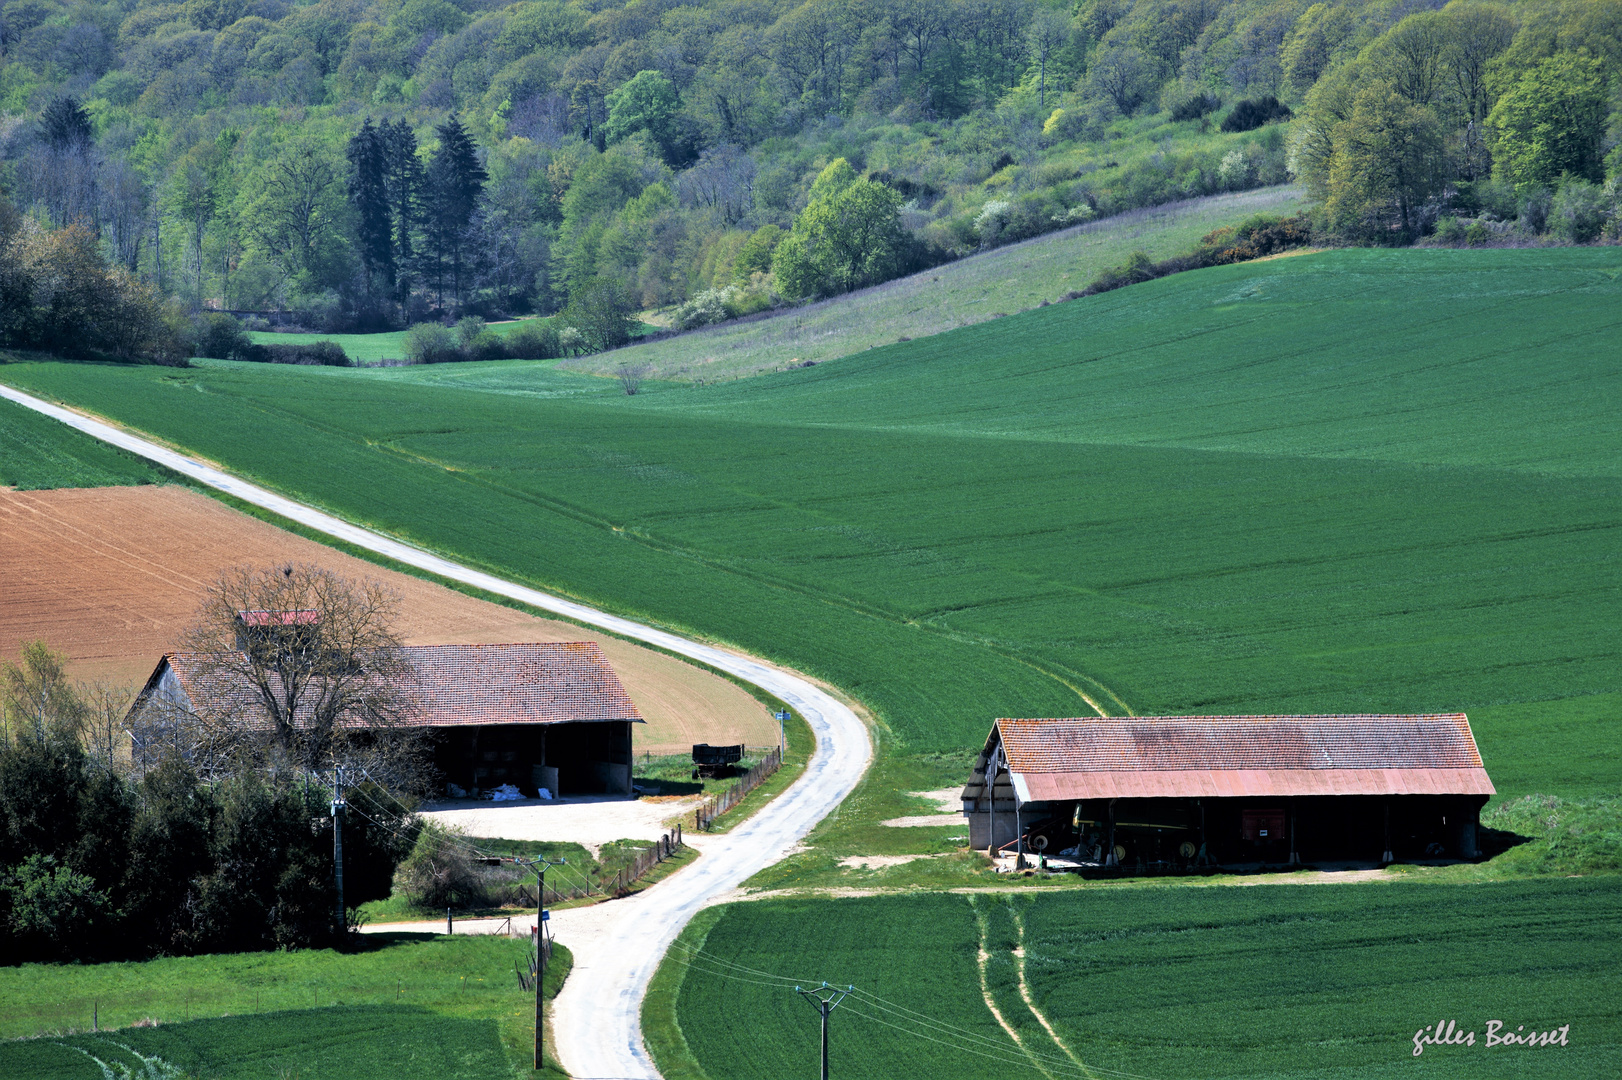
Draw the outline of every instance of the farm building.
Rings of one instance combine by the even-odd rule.
[[[998,719],[961,795],[972,845],[1055,855],[1069,851],[1080,863],[1157,870],[1221,864],[1292,864],[1330,860],[1392,861],[1396,858],[1475,857],[1479,811],[1493,792],[1465,714],[1385,715]]]
[[[409,680],[410,725],[433,729],[435,764],[443,782],[465,789],[491,789],[510,782],[528,795],[543,787],[553,794],[631,793],[632,724],[644,721],[595,642],[408,646],[401,649],[416,678]],[[256,690],[245,681],[226,686],[204,654],[173,652],[164,655],[131,708],[126,723],[133,730],[142,730],[149,710],[251,714]]]

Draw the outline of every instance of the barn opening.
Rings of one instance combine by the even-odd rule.
[[[479,794],[510,783],[528,797],[545,788],[553,797],[586,794],[632,795],[632,724],[645,722],[596,642],[407,646],[400,649],[414,676],[408,680],[410,726],[426,729],[432,738],[434,767],[441,792]],[[176,712],[251,715],[254,688],[246,683],[226,684],[204,654],[175,652],[164,654],[125,719],[131,732],[155,732],[160,743]]]
[[[1479,857],[1479,810],[1494,792],[1465,714],[1367,715],[998,719],[961,794],[972,847],[994,854],[1038,855],[1058,866],[1112,871],[1175,872],[1207,868]]]

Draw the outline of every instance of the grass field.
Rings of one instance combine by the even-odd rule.
[[[436,1080],[453,1077],[538,1076],[528,1068],[533,1030],[533,998],[519,989],[512,965],[523,962],[525,944],[505,938],[378,935],[364,938],[362,952],[341,955],[328,950],[173,958],[137,963],[0,967],[0,1042],[0,1076],[98,1080],[105,1074],[90,1058],[130,1066],[145,1080],[202,1075],[220,1080],[297,1077],[301,1080]],[[546,979],[546,995],[555,997],[573,961],[567,950],[557,947]],[[149,1075],[131,1054],[162,1059]],[[89,1034],[93,1010],[99,1011],[100,1035]]]
[[[1614,249],[1533,251],[1335,252],[1187,274],[806,370],[714,387],[657,386],[632,399],[536,364],[496,363],[358,372],[218,364],[192,371],[8,364],[0,376],[153,431],[309,501],[536,584],[762,652],[826,678],[870,704],[908,751],[957,751],[981,738],[992,716],[1116,713],[1467,709],[1474,717],[1490,770],[1506,793],[1615,791],[1622,768],[1614,736],[1622,671],[1607,638],[1614,621],[1622,430],[1615,419],[1618,256]]]
[[[782,368],[792,361],[827,361],[909,337],[915,339],[1021,312],[1085,287],[1104,268],[1124,263],[1134,250],[1143,249],[1159,260],[1189,250],[1206,233],[1258,213],[1291,215],[1306,205],[1299,188],[1283,187],[1203,198],[1130,212],[1001,248],[844,296],[788,310],[766,319],[723,325],[609,353],[568,360],[563,367],[610,375],[623,363],[648,363],[659,379],[718,381]]]
[[[364,334],[322,334],[288,333],[269,331],[250,331],[248,337],[256,344],[306,344],[316,341],[332,341],[341,346],[353,364],[368,364],[387,359],[399,360],[405,357],[405,331]],[[488,324],[488,330],[502,336],[509,334],[527,320],[511,320]],[[632,336],[643,336],[660,328],[638,322]]]
[[[66,428],[54,421],[8,401],[0,400],[0,486],[31,490],[65,487],[115,486],[160,483],[167,479],[167,470]]]
[[[767,900],[709,909],[690,925],[674,952],[691,964],[666,964],[644,1013],[654,1052],[667,1080],[720,1080],[811,1074],[817,1059],[817,1016],[792,987],[853,984],[859,989],[831,1017],[831,1064],[835,1076],[905,1078],[1304,1077],[1568,1077],[1614,1075],[1622,1068],[1622,945],[1613,930],[1622,913],[1622,877],[1469,886],[1422,885],[1099,888],[1038,896],[924,894],[839,900]],[[1484,1046],[1488,1019],[1530,1031],[1569,1026],[1568,1046]],[[1448,1019],[1477,1034],[1475,1046],[1428,1046],[1414,1059],[1414,1033]],[[1018,1044],[991,1014],[988,997],[1020,1040]],[[669,1038],[675,1017],[682,1039]]]
[[[314,334],[253,331],[248,336],[256,344],[306,344],[316,341],[331,341],[340,345],[353,363],[373,363],[385,359],[401,359],[405,357],[405,331],[365,334]],[[516,321],[489,324],[490,330],[503,336],[519,326],[522,322]]]

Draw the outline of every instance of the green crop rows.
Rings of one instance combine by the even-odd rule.
[[[1622,432],[1615,419],[1621,255],[1605,250],[1334,252],[1188,274],[809,369],[708,388],[654,386],[628,399],[611,383],[515,362],[362,372],[213,364],[194,371],[13,364],[0,376],[153,431],[295,495],[427,545],[565,593],[743,645],[822,675],[871,703],[911,750],[962,747],[980,738],[992,716],[1085,713],[1087,697],[1112,712],[1468,709],[1501,788],[1583,793],[1617,788],[1618,653],[1609,644],[1617,608]]]
[[[225,1080],[286,1076],[309,1080],[440,1080],[444,1078],[529,1074],[534,999],[519,988],[514,970],[526,958],[526,943],[501,937],[437,937],[425,934],[382,934],[364,937],[356,951],[341,954],[328,950],[165,958],[140,963],[0,966],[0,1076],[98,1080],[104,1075],[91,1056],[150,1080],[164,1080],[168,1072],[146,1073],[131,1052],[158,1058],[178,1076],[203,1076]],[[559,945],[546,975],[547,996],[555,996],[572,964],[572,956]],[[101,1035],[88,1034],[97,1016]]]
[[[136,1076],[158,1080],[203,1075],[224,1080],[285,1076],[343,1078],[347,1080],[396,1080],[407,1076],[438,1080],[479,1080],[498,1075],[510,1075],[494,1021],[447,1018],[406,1006],[358,1006],[194,1021],[170,1026],[0,1044],[0,1071],[9,1076],[27,1076],[41,1080],[100,1080],[105,1074],[100,1063],[131,1068]]]
[[[1622,913],[1622,878],[1463,886],[1409,885],[1093,889],[1037,896],[925,894],[840,900],[771,900],[731,905],[694,924],[676,950],[701,949],[682,976],[675,1006],[686,1043],[711,1080],[815,1074],[818,1032],[816,1012],[793,993],[793,985],[856,984],[860,990],[831,1016],[833,1075],[848,1078],[1029,1078],[1129,1075],[1144,1077],[1562,1077],[1615,1075],[1622,1066],[1622,946],[1613,930]],[[1533,1030],[1570,1025],[1566,1047],[1485,1047],[1486,1021]],[[1426,1047],[1418,1062],[1412,1057],[1414,1032],[1448,1019],[1477,1034],[1476,1046]],[[1023,1000],[1017,948],[1022,948],[1025,991],[1062,1042],[1057,1045]],[[984,1002],[987,993],[1020,1037],[1024,1051],[1002,1030]],[[983,985],[975,957],[983,946],[988,954]]]
[[[8,401],[0,400],[0,485],[25,490],[37,489],[131,485],[163,482],[168,473],[129,454],[67,429],[57,422]]]

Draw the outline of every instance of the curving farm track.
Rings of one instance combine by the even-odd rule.
[[[648,1080],[659,1075],[644,1049],[638,1015],[649,981],[673,938],[700,907],[782,857],[853,789],[871,760],[872,748],[865,726],[852,710],[805,679],[745,655],[695,641],[480,572],[306,506],[121,429],[0,384],[0,396],[58,420],[90,436],[153,461],[187,477],[333,537],[441,576],[692,658],[751,682],[791,704],[811,725],[818,747],[802,778],[737,830],[704,843],[704,856],[690,868],[631,899],[606,906],[610,925],[596,938],[597,948],[577,957],[575,969],[555,1004],[556,1056],[572,1076],[588,1080]]]

